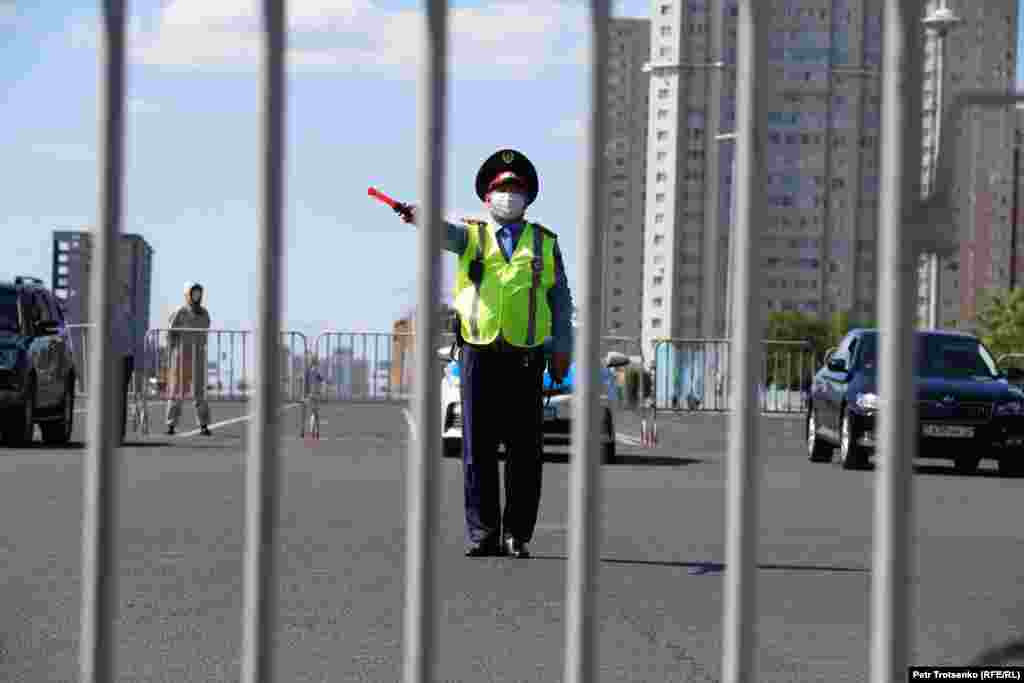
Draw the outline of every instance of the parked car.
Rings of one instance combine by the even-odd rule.
[[[0,417],[0,432],[6,445],[23,446],[32,443],[36,423],[40,426],[44,443],[61,444],[69,442],[73,428],[76,368],[74,364],[70,337],[65,325],[62,308],[55,296],[36,278],[18,277],[11,282],[0,281]]]
[[[438,348],[438,357],[443,361],[447,361],[441,381],[441,412],[444,453],[445,457],[462,457],[462,422],[459,363],[450,359],[450,346]],[[576,364],[572,363],[565,379],[560,385],[554,385],[546,369],[544,373],[544,439],[546,444],[556,441],[567,444],[571,429],[572,401]],[[612,369],[624,367],[630,364],[629,357],[617,352],[610,352],[605,360],[605,366],[602,370],[603,392],[600,399],[602,404],[601,434],[602,438],[602,463],[614,463],[616,452],[614,419],[609,403],[609,396],[614,391]]]
[[[1014,368],[1001,372],[984,344],[973,335],[943,331],[916,331],[914,380],[919,415],[918,424],[907,426],[919,436],[918,457],[952,460],[960,473],[974,472],[983,458],[996,459],[1001,474],[1024,475],[1024,392],[1009,382],[1019,381],[1024,373]],[[865,467],[874,451],[877,412],[884,409],[884,397],[878,395],[878,330],[859,329],[850,331],[814,377],[807,418],[807,448],[811,462],[830,462],[836,448],[843,468],[854,469]]]

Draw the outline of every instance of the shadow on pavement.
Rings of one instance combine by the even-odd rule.
[[[957,471],[953,465],[923,464],[913,466],[913,474],[961,478],[986,478],[1015,479],[1019,478],[1000,473],[994,469],[979,469],[972,473],[961,473]],[[874,463],[870,463],[863,470],[872,472],[876,471],[877,467]]]
[[[722,573],[726,567],[725,563],[709,562],[683,562],[606,558],[602,558],[600,563],[617,565],[654,566],[690,569],[692,574]],[[766,563],[758,563],[758,570],[797,572],[870,574],[870,568],[859,567]],[[542,559],[567,561],[567,557],[563,555],[544,555],[534,554],[534,559]]]

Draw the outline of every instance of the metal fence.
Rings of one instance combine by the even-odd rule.
[[[729,379],[732,354],[729,340],[687,339],[657,339],[654,344],[653,403],[656,411],[722,412],[734,409]],[[759,408],[762,413],[805,413],[808,406],[807,389],[817,368],[815,350],[808,341],[762,341],[757,379]]]
[[[910,646],[909,587],[910,515],[913,507],[909,465],[916,455],[916,441],[905,425],[916,420],[911,370],[917,255],[927,239],[955,235],[948,170],[954,166],[947,135],[941,140],[939,190],[926,207],[919,204],[921,176],[922,0],[884,0],[883,11],[882,107],[879,220],[880,390],[886,409],[880,414],[878,471],[875,482],[874,553],[871,592],[870,680],[880,683],[904,679]],[[765,131],[773,84],[766,32],[772,9],[767,2],[738,0],[736,66],[719,54],[712,55],[712,69],[735,68],[737,137],[735,222],[730,242],[734,257],[730,390],[734,403],[730,418],[727,481],[726,571],[724,587],[722,681],[755,681],[756,553],[758,494],[758,349],[762,331],[753,228],[765,216]],[[596,681],[596,572],[600,542],[600,462],[584,454],[597,451],[601,298],[602,232],[589,227],[603,224],[608,60],[609,0],[590,1],[590,105],[585,172],[587,197],[577,231],[579,320],[576,348],[579,381],[574,405],[569,512],[565,671],[565,683]],[[403,673],[406,683],[436,681],[439,620],[436,581],[440,460],[432,452],[439,440],[439,386],[429,380],[441,329],[431,315],[417,317],[412,405],[416,423],[406,471],[406,569]],[[270,681],[276,662],[279,471],[279,393],[255,392],[247,460],[241,682]],[[117,579],[118,470],[114,457],[116,421],[110,400],[100,400],[88,416],[88,449],[85,463],[80,682],[101,683],[116,679],[114,625],[118,616]],[[261,328],[255,332],[254,385],[279,377],[285,109],[286,1],[262,1],[261,171],[262,207],[255,292]],[[93,251],[91,318],[106,337],[111,327],[124,178],[126,17],[124,0],[103,2],[99,221]],[[422,227],[418,231],[418,311],[432,311],[440,299],[442,196],[446,167],[448,1],[427,0],[418,135]],[[88,382],[92,396],[113,398],[114,357],[101,344],[90,350]],[[1024,98],[1000,91],[972,101],[997,106]],[[655,64],[655,69],[690,68],[679,64]],[[719,21],[713,45],[721,47]]]
[[[319,395],[321,401],[385,402],[394,401],[408,401],[412,394],[416,375],[415,348],[415,333],[378,333],[326,331],[315,338],[309,367],[318,369],[322,382]],[[450,345],[455,337],[450,332],[440,335],[438,347]],[[440,361],[432,355],[429,365],[439,367]]]

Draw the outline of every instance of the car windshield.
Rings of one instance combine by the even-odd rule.
[[[0,330],[17,332],[19,329],[19,316],[17,302],[17,294],[15,290],[10,289],[0,288]]]
[[[923,377],[934,377],[948,379],[976,379],[993,380],[999,377],[995,362],[985,347],[976,340],[971,338],[924,334],[917,336],[916,375]],[[868,370],[874,370],[877,365],[877,335],[866,335],[863,340],[858,362],[859,367]]]

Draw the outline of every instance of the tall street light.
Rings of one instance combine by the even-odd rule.
[[[923,195],[928,196],[934,189],[937,167],[937,160],[941,131],[942,113],[944,102],[944,70],[946,54],[946,39],[951,28],[963,21],[946,6],[946,0],[940,0],[940,6],[923,20],[925,28],[935,39],[935,68],[934,73],[935,95],[932,117],[934,135],[929,149],[929,169]],[[927,256],[928,290],[928,307],[927,324],[930,329],[937,329],[941,324],[941,262],[938,253],[932,253]]]

